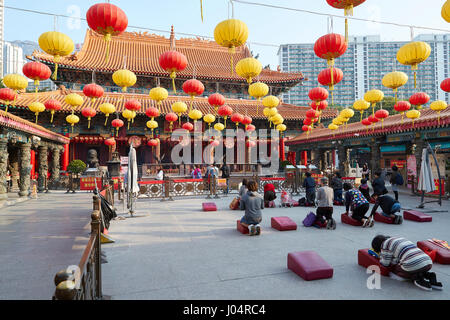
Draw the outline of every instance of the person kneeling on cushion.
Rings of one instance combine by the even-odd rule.
[[[345,195],[346,214],[348,214],[351,206],[352,212],[352,218],[363,223],[364,228],[368,226],[373,228],[374,223],[373,219],[368,218],[364,215],[369,211],[370,205],[368,201],[358,189],[352,187],[351,183],[344,183],[343,187],[346,192]]]
[[[378,207],[381,207],[383,216],[388,217],[394,219],[394,224],[400,224],[403,222],[403,218],[400,214],[401,206],[399,202],[388,195],[381,195],[376,192],[373,196],[375,203],[371,213],[371,218],[375,214]]]
[[[275,206],[273,201],[277,198],[275,191],[275,186],[272,184],[266,184],[264,187],[264,204],[266,208],[272,207],[276,207]]]
[[[380,257],[380,264],[386,267],[391,267],[394,274],[402,278],[413,280],[415,285],[424,290],[431,291],[432,288],[442,290],[442,284],[437,281],[436,274],[430,271],[433,264],[431,258],[420,249],[413,243],[405,238],[397,237],[393,237],[381,235],[377,235],[372,241],[372,248]]]
[[[262,214],[261,209],[264,209],[264,200],[262,196],[257,192],[258,188],[258,184],[254,181],[249,181],[247,185],[248,191],[240,200],[240,209],[245,211],[245,215],[241,219],[241,225],[249,229],[249,235],[251,236],[260,234],[261,230],[259,223],[262,221]]]

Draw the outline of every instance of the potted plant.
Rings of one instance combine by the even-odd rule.
[[[283,172],[284,172],[284,171],[286,167],[286,166],[291,164],[290,161],[286,160],[282,161],[280,163],[280,171]]]
[[[86,165],[83,161],[79,160],[74,160],[69,163],[67,170],[71,175],[71,182],[68,190],[72,190],[74,192],[75,192],[73,183],[76,182],[78,186],[79,184],[80,174],[84,172],[85,171],[87,166]]]

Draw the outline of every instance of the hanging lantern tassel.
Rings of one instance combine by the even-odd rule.
[[[231,76],[235,75],[234,74],[233,66],[234,66],[233,60],[233,56],[235,52],[235,47],[233,46],[234,47],[230,47],[229,50],[230,56]]]
[[[53,122],[53,118],[55,111],[56,110],[51,110],[51,122],[50,120],[51,124]]]
[[[416,64],[412,65],[412,69],[414,72],[414,88],[416,89],[417,78],[417,74],[418,66],[419,65]]]
[[[202,0],[200,0],[201,14],[201,18],[203,24],[203,9]]]
[[[170,75],[170,77],[172,80],[173,90],[176,95],[176,89],[175,82],[176,72],[174,71],[172,71]]]
[[[405,123],[404,122],[404,112],[401,113],[402,117],[401,124]]]
[[[35,123],[37,124],[38,122],[38,117],[39,113],[37,112],[35,113],[36,117]]]
[[[90,125],[91,117],[88,117],[88,129],[90,129]]]
[[[398,89],[397,88],[393,90],[395,94],[395,105],[397,102],[397,95]]]
[[[54,57],[54,62],[55,66],[54,73],[52,75],[51,79],[56,80],[57,80],[58,63],[60,62],[60,57],[61,56],[57,55],[55,56]]]
[[[226,129],[226,124],[227,116],[225,116],[224,119],[224,126]]]
[[[438,115],[438,125],[440,125],[440,111],[437,111]]]
[[[104,35],[104,39],[106,43],[106,47],[105,62],[108,62],[109,58],[110,45],[111,39],[111,35],[112,34],[108,33]]]
[[[39,81],[40,80],[34,80],[35,89],[35,93],[38,93]]]
[[[104,125],[105,127],[107,125],[108,117],[110,115],[106,115],[106,117]]]
[[[334,81],[333,66],[331,66],[331,84],[330,88],[331,94],[332,106],[334,106],[334,98],[333,94],[334,86]]]
[[[322,123],[321,122],[321,118],[322,112],[324,110],[320,110],[318,124]]]
[[[350,5],[344,9],[344,15],[347,16],[353,16],[353,5]],[[348,42],[348,38],[349,34],[348,29],[348,18],[346,18],[345,21],[345,41]]]
[[[130,121],[128,118],[128,123],[127,130],[131,129],[130,128]]]
[[[364,111],[360,111],[360,115],[361,115],[360,121],[362,122],[363,116]]]

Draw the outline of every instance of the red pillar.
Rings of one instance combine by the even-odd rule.
[[[281,160],[284,161],[285,161],[285,145],[284,140],[286,139],[282,138],[280,140],[280,146]]]
[[[69,144],[65,144],[64,147],[64,152],[62,158],[62,169],[63,171],[67,171],[67,167],[69,163]]]
[[[307,151],[302,151],[302,155],[303,165],[307,166]]]
[[[35,173],[36,162],[35,159],[35,151],[33,150],[30,151],[31,157],[30,161],[31,169],[31,179],[34,179]]]

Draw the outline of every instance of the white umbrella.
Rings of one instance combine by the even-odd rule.
[[[422,154],[422,161],[421,166],[418,186],[418,190],[423,191],[426,193],[432,192],[436,190],[436,186],[435,186],[433,174],[431,168],[430,162],[429,155],[426,148],[424,148]]]
[[[130,213],[133,214],[134,210],[133,209],[133,200],[139,191],[139,186],[137,181],[138,179],[138,171],[136,157],[136,151],[131,143],[129,154],[127,176],[127,208],[130,209]]]

